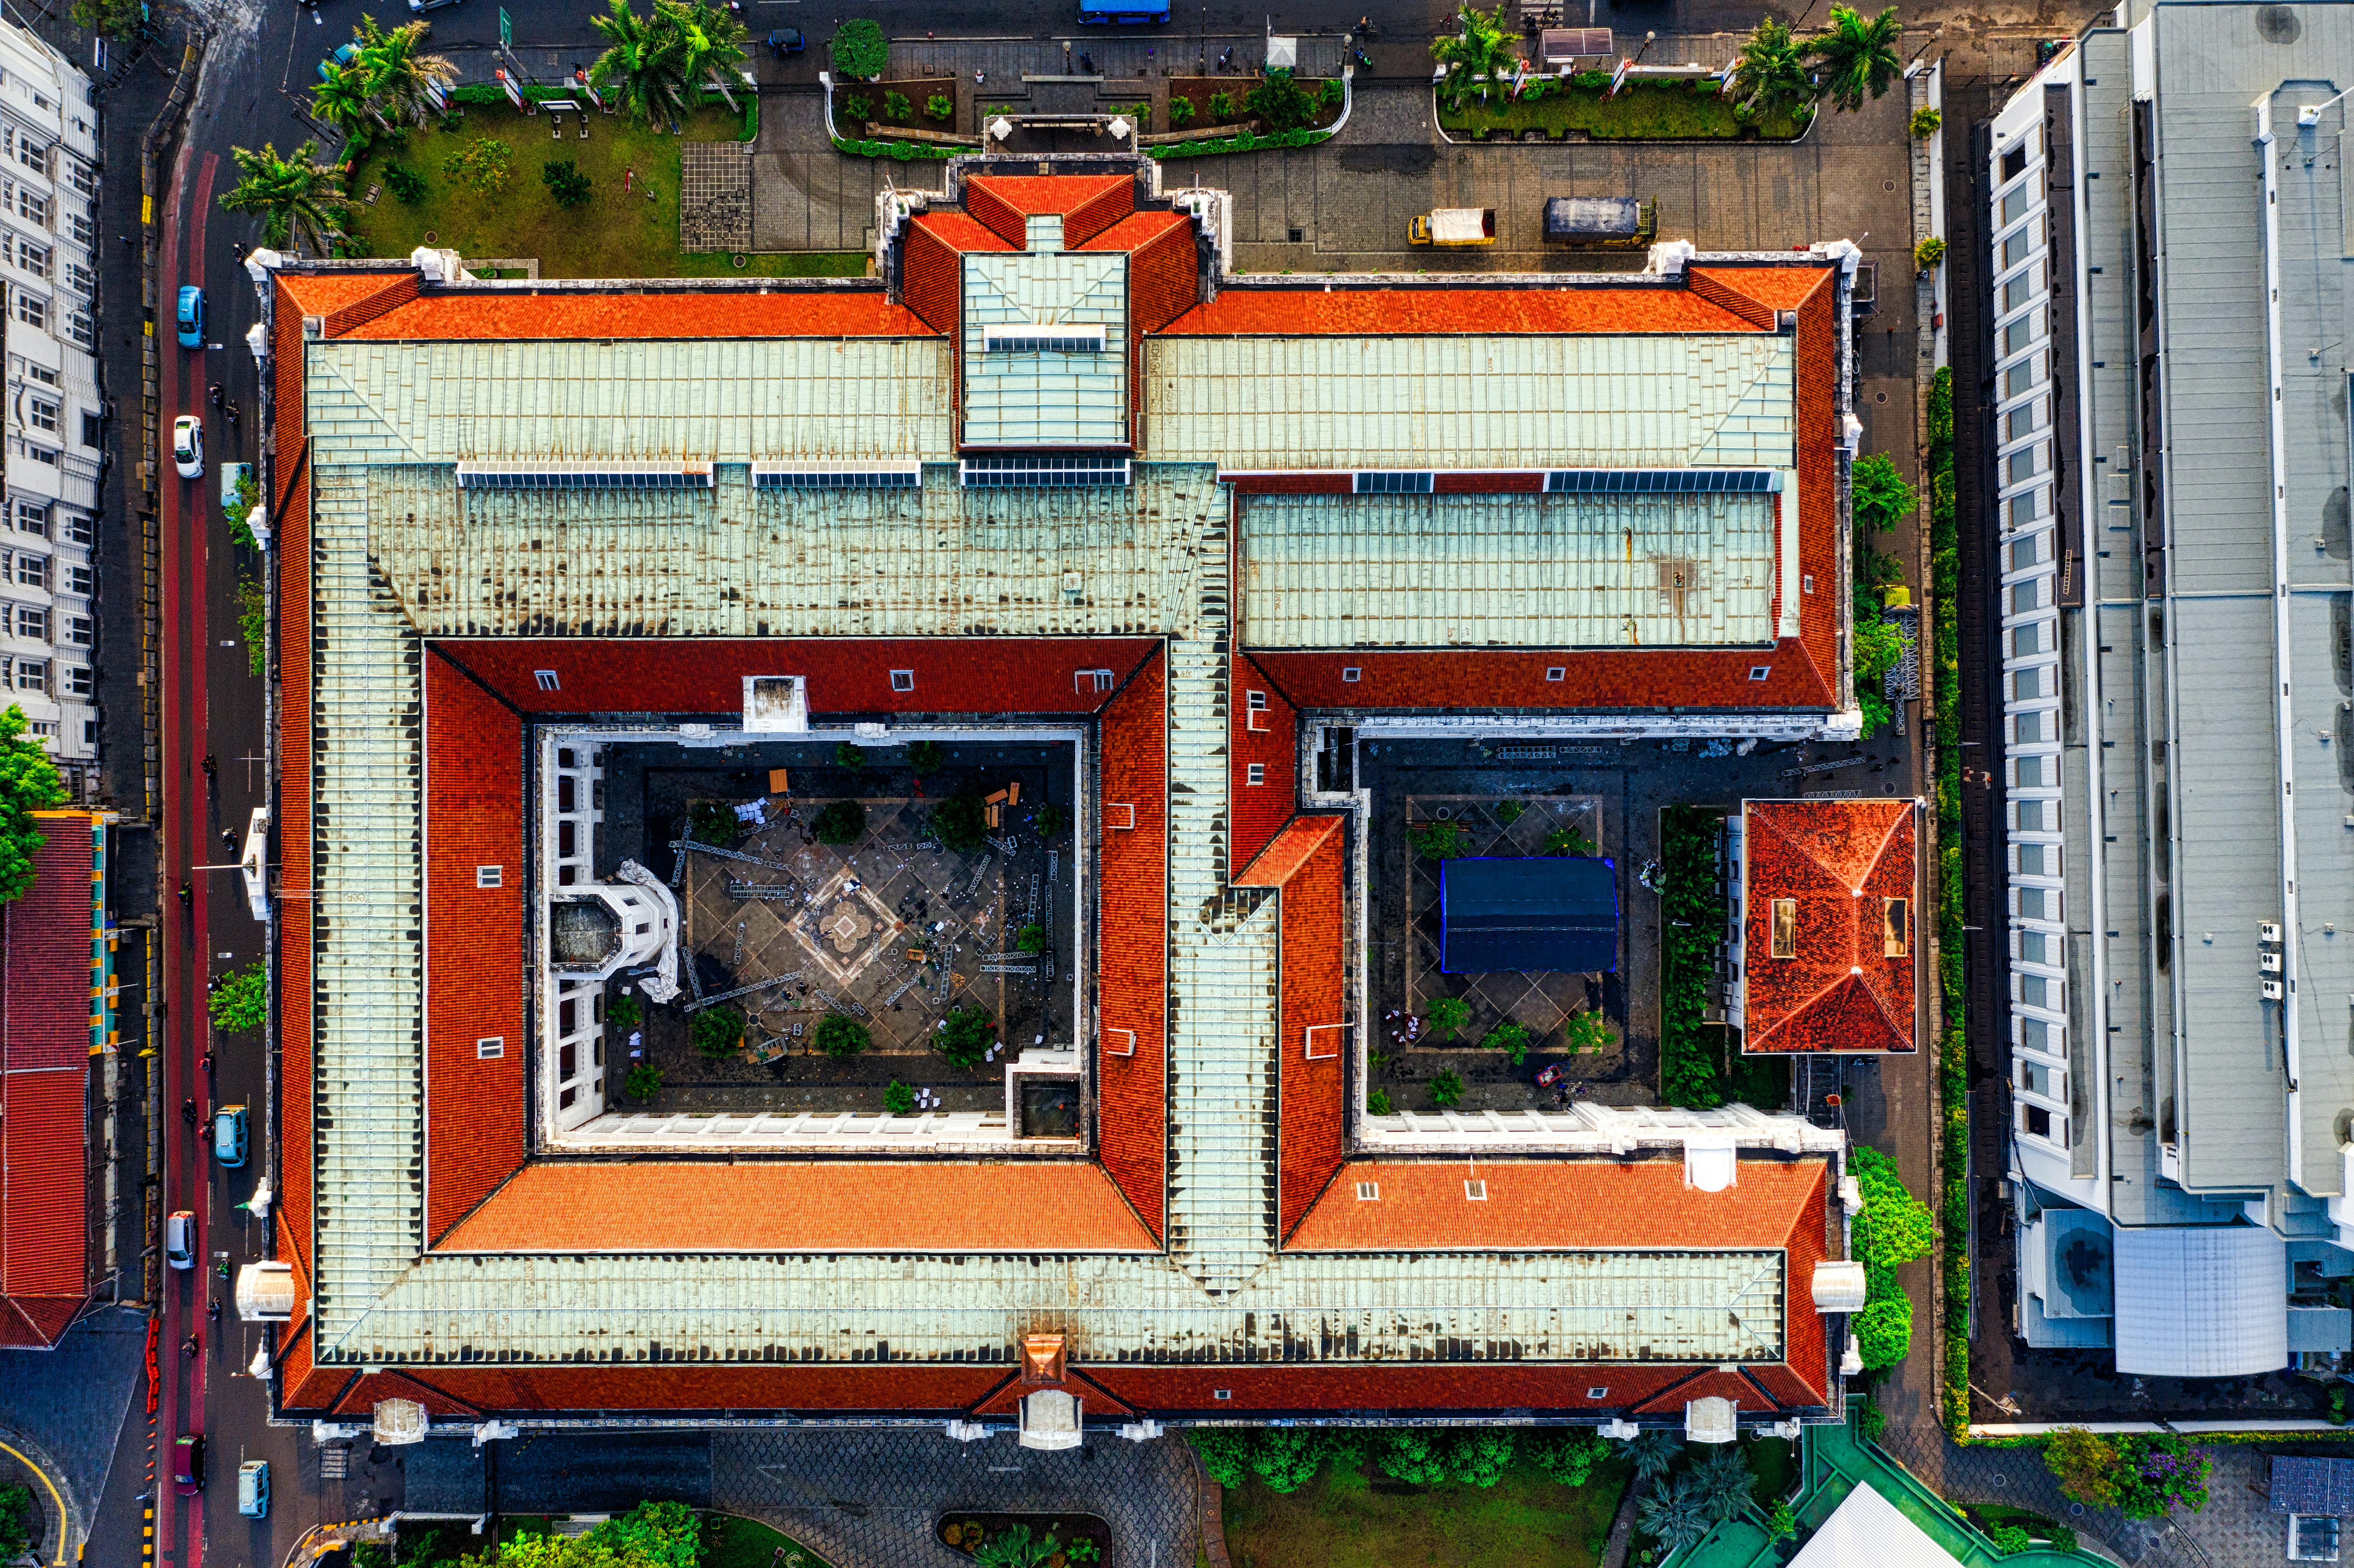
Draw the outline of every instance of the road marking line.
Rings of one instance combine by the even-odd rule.
[[[15,1457],[38,1477],[48,1491],[56,1507],[59,1529],[58,1554],[55,1562],[61,1567],[66,1562],[67,1538],[70,1531],[69,1519],[56,1484],[38,1465],[6,1443],[0,1441],[0,1450]]]

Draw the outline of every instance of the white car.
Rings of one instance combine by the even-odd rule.
[[[197,479],[203,477],[205,471],[202,424],[196,416],[183,415],[175,418],[173,429],[173,453],[178,475],[184,479]]]

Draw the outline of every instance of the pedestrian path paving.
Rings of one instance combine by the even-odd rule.
[[[940,1543],[937,1521],[946,1511],[1084,1512],[1102,1517],[1113,1530],[1108,1562],[1181,1568],[1195,1560],[1198,1519],[1196,1471],[1184,1439],[1172,1434],[1141,1445],[1095,1434],[1082,1448],[1055,1452],[1023,1449],[1010,1432],[962,1444],[927,1427],[832,1427],[713,1435],[711,1505],[760,1520],[804,1542],[839,1568],[954,1568],[971,1560]]]
[[[1966,1568],[2094,1568],[2105,1560],[2086,1552],[2041,1548],[2005,1555],[1955,1510],[1857,1432],[1853,1414],[1861,1401],[1850,1401],[1850,1421],[1840,1425],[1810,1425],[1804,1429],[1805,1463],[1801,1490],[1793,1506],[1801,1541],[1824,1522],[1859,1485],[1869,1485]],[[1669,1559],[1665,1568],[1762,1568],[1782,1562],[1785,1554],[1765,1529],[1764,1514],[1752,1506],[1743,1516],[1715,1526],[1698,1544]],[[2020,1456],[2041,1467],[2034,1455]]]

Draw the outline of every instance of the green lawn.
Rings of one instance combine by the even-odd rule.
[[[698,1562],[701,1568],[829,1568],[824,1560],[808,1548],[760,1522],[730,1513],[706,1512],[701,1515],[701,1549]]]
[[[1278,1495],[1256,1477],[1225,1492],[1223,1516],[1229,1554],[1236,1568],[1405,1568],[1440,1563],[1448,1568],[1595,1568],[1629,1473],[1623,1462],[1604,1461],[1583,1488],[1562,1488],[1532,1465],[1516,1464],[1493,1489],[1450,1485],[1412,1489],[1381,1478],[1370,1466],[1360,1471],[1326,1471],[1296,1493]]]
[[[1543,97],[1486,105],[1474,97],[1459,111],[1441,108],[1439,124],[1448,132],[1541,130],[1557,138],[1566,130],[1580,130],[1596,139],[1736,139],[1744,129],[1734,115],[1734,101],[1718,95],[1712,81],[1698,89],[1682,81],[1638,81],[1608,99],[1601,89],[1553,86]],[[1805,121],[1777,116],[1756,122],[1756,133],[1761,140],[1790,140],[1803,129]]]
[[[682,254],[677,249],[682,140],[734,141],[742,123],[722,106],[697,110],[686,118],[684,137],[673,137],[615,116],[592,115],[589,140],[577,138],[578,117],[566,115],[562,142],[551,139],[547,116],[526,117],[501,104],[461,108],[461,123],[452,132],[432,124],[408,132],[404,148],[379,138],[355,171],[350,190],[357,202],[373,186],[383,186],[373,207],[355,205],[349,230],[372,257],[403,257],[421,243],[458,250],[463,258],[536,258],[542,277],[864,276],[867,260],[864,252],[754,254],[740,270],[725,254]],[[503,141],[514,150],[508,177],[503,189],[488,195],[468,188],[443,172],[451,154],[484,136]],[[569,212],[557,206],[541,176],[545,163],[567,158],[592,181],[588,202]],[[426,193],[414,207],[397,200],[384,173],[396,160],[418,171],[427,182]]]

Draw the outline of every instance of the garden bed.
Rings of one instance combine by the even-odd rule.
[[[1601,83],[1532,84],[1518,100],[1484,101],[1474,95],[1458,110],[1440,106],[1438,120],[1442,131],[1463,140],[1493,132],[1514,138],[1532,130],[1556,139],[1575,132],[1595,140],[1646,139],[1793,141],[1804,133],[1809,121],[1805,116],[1776,115],[1745,122],[1736,113],[1735,101],[1718,94],[1713,81],[1635,82],[1609,98],[1606,79]]]
[[[956,130],[957,81],[952,78],[838,83],[833,87],[832,106],[836,126],[846,134],[863,124],[868,138],[887,140],[896,127],[946,133]],[[933,118],[925,112],[928,102],[936,96],[948,99],[951,111],[946,117]],[[891,97],[896,94],[907,101],[905,113],[891,112]]]
[[[1246,95],[1264,79],[1256,77],[1187,77],[1172,79],[1169,85],[1170,110],[1165,129],[1171,132],[1196,131],[1204,135],[1222,131],[1229,134],[1245,126],[1256,134],[1271,134],[1274,128],[1246,105]],[[1327,79],[1337,89],[1338,79],[1298,79],[1298,85],[1316,101],[1315,110],[1300,130],[1329,130],[1338,120],[1345,101],[1336,90],[1327,98]],[[1190,104],[1192,113],[1182,121],[1173,105],[1182,100]],[[1213,99],[1223,93],[1228,103],[1221,110],[1213,108]]]
[[[966,1557],[976,1558],[984,1548],[992,1549],[992,1560],[1003,1563],[1031,1563],[1041,1568],[1098,1568],[1109,1562],[1112,1540],[1108,1523],[1096,1515],[1071,1513],[1023,1513],[959,1512],[941,1515],[935,1531],[939,1540]],[[1026,1542],[1034,1555],[1024,1558],[1014,1549]],[[1044,1550],[1050,1538],[1054,1550]]]
[[[701,1516],[701,1544],[696,1568],[830,1568],[825,1560],[808,1547],[759,1521],[733,1514],[707,1512]]]
[[[1280,1493],[1255,1476],[1224,1492],[1223,1524],[1231,1558],[1257,1568],[1388,1568],[1404,1563],[1443,1563],[1463,1568],[1592,1568],[1600,1562],[1614,1516],[1631,1473],[1623,1459],[1615,1457],[1596,1466],[1583,1486],[1562,1486],[1532,1463],[1516,1460],[1491,1487],[1451,1482],[1420,1486],[1386,1478],[1375,1465],[1331,1467],[1295,1491]]]
[[[537,259],[542,278],[713,276],[864,276],[865,253],[753,254],[738,268],[726,253],[681,253],[679,218],[683,141],[738,142],[745,121],[718,103],[688,113],[680,137],[617,115],[589,115],[589,138],[578,137],[578,116],[565,114],[561,140],[550,136],[551,118],[520,113],[502,103],[463,104],[447,117],[397,137],[378,136],[354,163],[348,186],[355,199],[347,228],[361,255],[404,258],[419,244],[457,251],[462,256]],[[510,158],[504,184],[493,191],[475,188],[449,168],[450,158],[484,139],[504,143]],[[558,205],[543,176],[544,164],[567,160],[589,182],[587,202],[569,210]],[[412,172],[423,183],[411,202],[401,201],[395,164]],[[374,206],[359,205],[371,187],[380,187]]]

